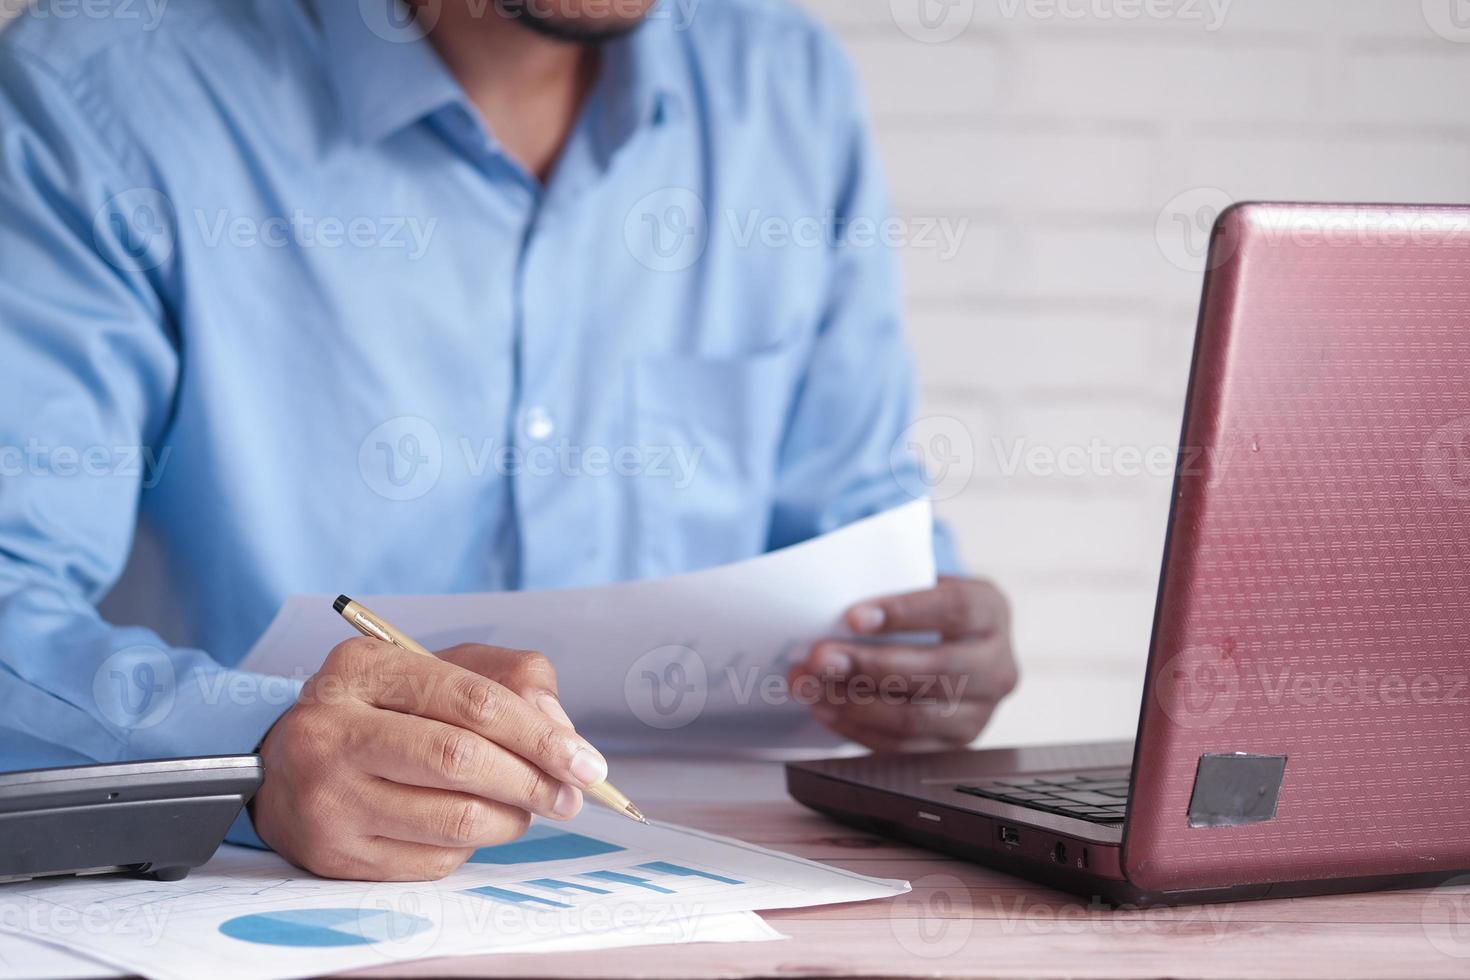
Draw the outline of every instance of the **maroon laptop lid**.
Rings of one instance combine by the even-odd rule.
[[[1140,888],[1165,889],[1470,868],[1470,207],[1252,205],[1228,211],[1217,228],[1203,309],[1134,770],[1134,787],[1123,857],[1126,874]]]

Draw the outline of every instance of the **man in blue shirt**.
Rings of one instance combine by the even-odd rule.
[[[411,664],[365,639],[341,645],[303,689],[232,670],[292,591],[445,592],[574,586],[696,570],[792,544],[903,502],[921,479],[902,439],[914,406],[892,254],[844,231],[889,213],[851,71],[827,35],[790,7],[756,0],[450,0],[178,0],[158,10],[117,0],[63,18],[43,0],[0,37],[0,721],[5,769],[261,749],[267,781],[231,839],[264,843],[324,875],[390,879],[445,875],[477,847],[517,836],[532,813],[567,818],[607,768],[559,709],[554,669],[538,655],[471,646]],[[987,583],[948,577],[932,592],[867,602],[848,617],[859,633],[939,631],[937,648],[821,643],[798,670],[836,683],[887,680],[882,700],[834,698],[812,709],[835,732],[882,750],[961,745],[974,738],[1016,679],[1004,602]],[[960,681],[956,704],[909,696],[938,677]],[[955,567],[941,533],[940,566]]]

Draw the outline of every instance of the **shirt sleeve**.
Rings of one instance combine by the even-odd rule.
[[[798,392],[783,444],[770,542],[772,549],[796,543],[927,495],[928,484],[922,461],[907,443],[916,410],[916,384],[912,354],[904,334],[903,299],[895,255],[884,230],[893,213],[854,71],[833,41],[820,44],[823,82],[833,104],[830,145],[836,148],[833,217],[826,302],[813,351]],[[960,562],[947,526],[935,522],[936,564],[943,575],[960,573]]]
[[[0,59],[0,462],[0,768],[13,769],[189,756],[251,753],[276,719],[296,700],[299,684],[228,670],[203,650],[171,646],[149,629],[111,624],[101,617],[96,606],[119,576],[131,550],[142,488],[167,462],[167,427],[180,364],[168,300],[173,216],[165,195],[149,187],[145,173],[128,177],[91,97],[22,52],[7,48]],[[230,839],[260,846],[247,818],[241,816]]]

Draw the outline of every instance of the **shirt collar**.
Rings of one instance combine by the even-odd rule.
[[[466,102],[461,88],[414,20],[406,0],[313,0],[324,36],[328,70],[340,105],[356,138],[372,143],[424,119],[447,106]],[[599,102],[598,137],[605,151],[611,152],[641,126],[659,123],[683,105],[675,78],[677,54],[671,19],[655,8],[648,20],[626,37],[607,44],[595,97]]]
[[[606,97],[606,110],[602,120],[603,136],[619,143],[639,126],[657,124],[682,108],[681,88],[677,80],[679,50],[670,18],[660,14],[664,4],[660,3],[650,13],[647,20],[629,35],[606,46],[598,88]]]
[[[314,0],[323,33],[328,68],[338,101],[355,136],[364,142],[375,142],[426,117],[445,106],[464,100],[462,90],[415,22],[406,0]]]

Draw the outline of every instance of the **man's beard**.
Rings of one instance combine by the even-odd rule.
[[[632,32],[644,22],[642,18],[620,18],[609,21],[602,21],[591,18],[576,18],[562,19],[544,15],[543,11],[549,4],[544,0],[540,3],[524,0],[494,0],[494,5],[500,16],[517,23],[545,37],[562,42],[595,45],[618,39]]]

